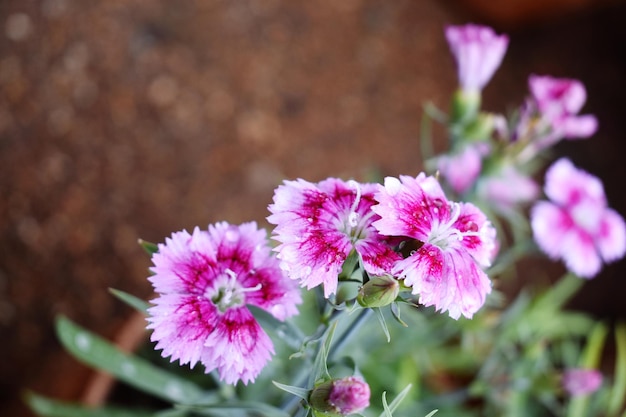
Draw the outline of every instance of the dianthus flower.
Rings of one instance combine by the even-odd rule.
[[[280,243],[276,248],[282,267],[292,279],[296,279],[309,289],[323,284],[326,299],[337,290],[338,276],[344,262],[352,250],[356,250],[367,272],[373,275],[382,275],[390,271],[394,261],[400,258],[373,227],[372,222],[378,218],[371,210],[374,201],[375,184],[360,184],[353,181],[345,182],[339,179],[330,178],[315,184],[300,179],[295,181],[286,181],[275,190],[273,202],[268,208],[272,214],[266,219],[275,226],[272,237]]]
[[[462,315],[469,318],[483,305],[487,294],[492,290],[490,281],[482,268],[490,265],[496,251],[495,230],[484,214],[471,203],[457,203],[448,201],[436,179],[422,173],[416,178],[401,175],[400,179],[388,177],[375,196],[380,203],[372,208],[381,218],[373,223],[382,235],[409,237],[418,241],[418,248],[407,257],[394,265],[393,274],[404,279],[404,284],[412,288],[412,292],[419,295],[420,303],[427,306],[434,305],[437,310],[447,311],[451,317],[456,319]]]
[[[545,180],[545,192],[550,201],[541,201],[535,204],[531,211],[531,226],[535,240],[541,249],[552,259],[562,259],[568,269],[581,277],[591,278],[599,272],[603,262],[610,262],[623,257],[626,251],[626,228],[623,218],[616,212],[608,207],[602,183],[597,177],[577,168],[567,158],[561,158],[548,169]]]
[[[504,35],[497,35],[490,27],[469,24],[461,26],[448,26],[445,31],[446,38],[457,63],[459,82],[462,90],[469,92],[480,92],[489,81],[501,63],[508,45],[508,37]]]
[[[554,143],[562,138],[587,138],[595,133],[598,125],[597,120],[594,115],[578,115],[586,100],[586,91],[582,83],[577,80],[544,76],[531,75],[528,82],[532,97],[541,117],[552,129],[546,141]]]
[[[157,342],[156,349],[162,349],[162,355],[192,366],[201,361],[208,373],[216,368],[221,379],[230,385],[240,380],[245,384],[255,379],[274,352],[272,342],[245,305],[253,305],[267,311],[281,321],[297,313],[296,306],[301,300],[298,288],[284,276],[269,248],[266,233],[253,222],[235,226],[223,222],[209,226],[208,231],[196,228],[191,235],[185,231],[176,232],[162,244],[152,258],[154,275],[149,278],[159,296],[151,302],[155,305],[149,309],[148,328],[153,329],[151,340]]]

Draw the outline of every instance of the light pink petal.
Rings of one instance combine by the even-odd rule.
[[[363,240],[355,243],[355,248],[360,255],[366,270],[370,275],[381,276],[386,274],[390,274],[396,262],[402,259],[402,258],[397,252],[393,251],[391,247],[385,243],[371,240]]]
[[[618,213],[611,209],[606,209],[602,221],[598,236],[596,237],[597,241],[598,249],[605,262],[611,262],[622,258],[626,252],[626,227],[623,219]]]
[[[375,198],[380,203],[371,208],[381,218],[373,222],[374,227],[383,235],[392,236],[402,236],[411,237],[421,241],[427,240],[434,222],[442,223],[446,222],[450,215],[450,207],[438,182],[434,178],[421,175],[415,178],[407,176],[401,176],[399,180],[395,178],[386,178],[384,187],[380,187]]]
[[[579,113],[586,100],[586,91],[582,83],[578,80],[563,78],[557,78],[549,76],[543,76],[531,75],[529,78],[529,88],[541,111],[549,118],[561,117],[562,115]]]
[[[220,375],[220,379],[229,384],[233,384],[240,380],[245,384],[255,379],[274,353],[273,345],[269,337],[256,321],[248,309],[244,308],[230,309],[221,315],[216,329],[209,336],[206,340],[204,353],[201,359],[208,372],[216,368]]]
[[[574,139],[587,138],[595,134],[598,128],[598,122],[596,117],[592,115],[583,115],[579,116],[571,116],[564,119],[558,124],[558,128],[562,133],[565,138]]]
[[[534,238],[541,250],[554,260],[561,257],[563,240],[572,226],[572,222],[567,213],[554,204],[544,201],[540,201],[533,206],[530,216],[531,220],[531,226]]]
[[[218,312],[214,305],[207,299],[203,299],[193,295],[184,295],[173,294],[160,296],[151,302],[155,305],[149,308],[148,328],[153,330],[150,340],[158,342],[155,349],[162,350],[162,357],[171,356],[171,361],[179,360],[181,365],[189,363],[192,368],[201,358],[205,342],[217,324]]]
[[[575,167],[569,159],[565,158],[561,158],[550,166],[545,176],[545,193],[551,200],[560,205],[565,206],[570,206],[578,203],[583,200],[591,200],[596,202],[601,205],[606,205],[606,199],[602,182],[596,177],[586,172]]]
[[[490,27],[469,24],[462,26],[448,26],[445,31],[446,38],[457,63],[459,81],[462,89],[469,91],[480,91],[489,81],[501,63],[508,45],[508,37],[504,35],[497,35]]]
[[[496,230],[488,220],[484,213],[471,203],[460,203],[460,214],[453,226],[459,230],[463,235],[460,245],[469,253],[480,266],[485,267],[490,266],[496,253]]]
[[[173,233],[171,238],[166,238],[166,243],[158,245],[159,251],[152,256],[153,266],[151,270],[154,274],[148,278],[158,293],[203,293],[214,275],[213,271],[217,262],[214,255],[215,249],[206,231],[202,231],[196,228],[192,235],[185,231]]]
[[[592,236],[581,230],[575,229],[571,229],[563,238],[561,244],[562,257],[568,270],[573,272],[579,276],[585,278],[592,278],[600,271],[602,264],[601,259],[596,249]]]
[[[446,306],[440,306],[448,310],[450,317],[457,319],[462,315],[468,318],[472,318],[475,313],[483,306],[487,296],[491,291],[491,282],[485,273],[481,270],[468,253],[462,250],[452,249],[446,252],[446,262],[447,270],[446,275],[454,284],[456,290],[452,292],[455,298]]]

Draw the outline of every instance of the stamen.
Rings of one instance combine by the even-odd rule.
[[[352,227],[357,227],[360,215],[356,211],[360,202],[361,196],[361,188],[359,183],[353,180],[348,180],[348,184],[350,187],[355,189],[356,193],[355,201],[352,204],[350,213],[348,219],[349,225]]]

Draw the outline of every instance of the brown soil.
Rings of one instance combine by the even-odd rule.
[[[151,290],[146,280],[148,260],[136,243],[138,237],[157,242],[174,231],[223,220],[235,223],[255,220],[263,225],[274,187],[284,178],[302,177],[316,182],[328,176],[363,179],[374,173],[388,175],[415,174],[421,169],[418,136],[422,102],[430,100],[442,107],[455,87],[455,71],[442,34],[444,24],[487,19],[450,2],[354,0],[313,2],[265,1],[145,1],[4,0],[0,8],[0,276],[0,415],[29,415],[17,398],[24,388],[64,398],[77,398],[88,372],[61,351],[53,332],[53,318],[61,313],[108,337],[131,312],[106,291],[110,286],[147,298]],[[623,105],[626,94],[625,6],[604,7],[497,27],[511,34],[511,46],[503,67],[486,91],[485,101],[490,109],[501,109],[524,98],[528,73],[535,72],[583,79],[590,93],[586,111],[598,115],[602,128],[593,140],[561,144],[560,151],[588,170],[604,177],[611,206],[626,214]],[[622,277],[626,263],[612,265],[586,287],[591,296],[578,299],[577,306],[603,316],[624,318]]]

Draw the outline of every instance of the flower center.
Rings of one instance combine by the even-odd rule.
[[[226,269],[224,274],[220,275],[216,280],[215,286],[207,291],[207,298],[209,298],[222,314],[231,308],[239,307],[245,304],[245,294],[251,292],[257,291],[262,288],[262,284],[257,284],[256,286],[247,288],[242,286],[237,280],[237,274],[233,271],[229,269]]]
[[[458,219],[461,212],[460,204],[452,202],[450,203],[451,213],[449,220],[445,222],[434,221],[429,235],[428,242],[439,247],[443,250],[445,250],[456,242],[461,242],[466,236],[480,236],[478,225],[473,222],[467,225],[467,230],[462,231],[453,225]]]
[[[366,237],[366,229],[369,223],[369,219],[375,214],[371,211],[364,216],[358,213],[358,207],[361,201],[362,193],[360,184],[353,180],[349,180],[348,184],[350,187],[355,189],[356,194],[355,199],[350,209],[347,219],[342,220],[340,223],[339,229],[348,236],[349,236],[353,244],[357,241]]]

